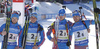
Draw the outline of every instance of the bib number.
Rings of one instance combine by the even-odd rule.
[[[34,39],[34,34],[31,34],[31,39]]]
[[[84,38],[84,33],[77,32],[78,35],[76,36],[79,37],[83,36]]]
[[[36,37],[37,35],[37,42],[39,42],[39,38],[40,34],[38,32],[38,36],[37,33],[28,33],[27,39],[26,42],[33,43],[34,43]]]
[[[77,31],[79,32],[74,32],[75,36],[75,41],[80,41],[88,39],[88,33],[86,28],[85,30]]]
[[[68,39],[67,35],[66,30],[59,30],[58,33],[58,39]]]
[[[8,38],[8,42],[16,42],[16,41],[18,34],[10,33],[9,32]]]

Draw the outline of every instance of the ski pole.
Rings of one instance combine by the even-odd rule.
[[[25,23],[23,35],[23,49],[25,49],[26,44],[27,32],[28,32],[29,20],[30,16],[28,15],[27,14],[25,21]]]
[[[59,25],[58,15],[56,18],[55,26],[54,33],[53,33],[56,40],[54,43],[56,47],[54,48],[59,49],[57,42],[58,34],[57,35],[58,31]]]
[[[10,20],[10,16],[8,16],[8,7],[5,8],[7,8],[6,11],[7,9],[6,14],[7,14],[6,25],[5,30],[7,33],[4,37],[3,45],[2,49],[7,49],[8,37],[9,32]],[[8,4],[8,0],[7,1],[7,6]]]
[[[94,16],[95,24],[96,36],[97,49],[99,49],[99,36],[98,38],[100,30],[99,27],[99,20],[98,16],[99,18],[98,13],[94,12]],[[96,2],[97,1],[93,0],[93,7],[94,9],[97,8],[96,3]]]

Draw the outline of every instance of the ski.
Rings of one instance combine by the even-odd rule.
[[[96,37],[97,49],[99,49],[99,18],[98,20],[99,17],[97,12],[94,12],[94,17],[95,23],[96,33]],[[93,7],[94,9],[97,8],[96,4],[96,0],[93,0]]]
[[[23,44],[22,42],[23,46],[23,49],[25,49],[26,41],[27,34],[29,23],[29,16],[26,16],[24,29],[23,36]]]
[[[26,43],[26,41],[28,29],[29,24],[30,14],[32,11],[32,9],[29,9],[27,14],[29,14],[24,17],[26,17],[25,22],[23,35],[23,39],[22,43],[23,49],[25,49]]]
[[[53,35],[56,40],[54,43],[53,48],[51,49],[59,49],[58,46],[57,42],[58,34],[59,22],[59,20],[57,16],[56,19],[54,27],[52,30],[53,31]]]
[[[8,33],[4,36],[3,45],[2,49],[7,49],[7,42],[8,42],[8,38],[7,38],[9,33],[9,26],[10,26],[10,16],[9,17],[7,12],[8,12],[8,9],[6,9],[7,10],[6,13],[7,14],[7,18],[6,18],[6,26],[5,26],[5,30]],[[7,5],[8,5],[8,2],[7,2]],[[8,0],[7,0],[8,1]],[[6,7],[7,8],[7,7]]]

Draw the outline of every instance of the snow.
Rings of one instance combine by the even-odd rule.
[[[38,7],[39,8],[39,12],[38,10],[37,13],[42,14],[57,14],[59,9],[62,9],[60,8],[62,7],[57,4],[52,3],[48,2],[37,2],[33,4],[32,7],[34,7],[34,5]],[[48,13],[48,11],[49,11],[49,12]]]
[[[96,3],[98,8],[100,8],[100,1],[97,1]],[[91,8],[93,8],[93,4],[92,6],[93,3],[94,2],[90,2],[89,5],[91,5]]]
[[[45,2],[40,2],[42,3],[36,2],[35,5],[39,7],[39,11],[37,11],[41,14],[52,14],[53,13],[57,14],[59,9],[61,9],[61,6],[58,5],[53,3]],[[52,45],[53,43],[49,40],[47,38],[46,34],[48,30],[47,29],[48,25],[49,27],[54,20],[55,22],[55,19],[45,19],[38,22],[42,25],[43,25],[45,32],[45,39],[46,39],[44,43],[40,48],[43,49],[52,49]],[[95,29],[95,25],[90,25],[90,30],[91,30],[89,34],[89,49],[97,49],[96,46],[96,40]],[[63,4],[67,7],[66,10],[67,15],[68,14],[72,12],[74,10],[79,9],[80,6],[77,4]],[[90,19],[94,19],[93,13],[92,13],[88,10],[84,8],[83,7],[82,12],[84,12],[84,13],[86,17],[86,18]],[[5,24],[5,18],[0,18],[0,24],[1,26],[4,22]],[[70,16],[66,16],[66,19],[72,21],[70,22],[74,22],[72,17]],[[74,49],[74,39],[72,39],[72,42],[71,49]],[[91,9],[93,7],[92,4],[85,4],[88,5]],[[99,5],[100,5],[100,4],[96,4],[100,7]],[[0,45],[1,47],[1,43]],[[52,7],[51,8],[51,6],[52,6]],[[41,17],[40,16],[40,18],[41,18]],[[100,47],[100,46],[99,45],[99,47]]]
[[[91,7],[92,11],[93,9],[93,4],[84,4],[86,5],[90,7]],[[100,4],[97,4],[97,8],[100,8]]]

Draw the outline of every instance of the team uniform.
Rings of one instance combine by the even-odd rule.
[[[81,21],[83,20],[79,20],[79,21],[74,23],[71,28],[71,32],[69,33],[70,39],[71,40],[73,34],[74,34],[75,42],[75,49],[89,49],[88,46],[88,41],[89,43],[88,36],[88,30],[86,29],[89,29],[90,24],[94,24],[94,20],[84,20],[84,22]]]
[[[34,47],[34,41],[35,41],[36,36],[37,36],[37,40],[36,40],[37,42],[36,42],[36,46],[40,47],[44,42],[45,41],[45,34],[44,33],[43,27],[40,25],[40,27],[41,27],[40,30],[38,31],[38,33],[37,33],[37,30],[39,26],[37,20],[35,23],[32,23],[31,22],[29,23],[28,32],[27,31],[26,46],[25,46],[25,49],[32,49],[32,47]],[[40,49],[40,48],[37,48]],[[37,34],[39,34],[37,35]]]
[[[21,45],[22,37],[22,29],[20,25],[17,24],[19,23],[14,24],[11,22],[10,21],[9,31],[8,38],[7,49],[13,49],[17,46],[22,47]],[[2,32],[6,25],[7,24],[3,24],[0,28],[0,34]],[[19,35],[18,41],[17,43],[17,38]],[[3,46],[3,41],[2,44]],[[17,44],[18,42],[18,46]]]
[[[65,24],[67,24],[68,30],[70,28],[71,22],[67,20],[64,19],[64,20],[59,21],[58,34],[57,32],[58,35],[57,40],[58,48],[61,49],[69,49],[69,48],[66,44],[68,41],[68,36],[66,30]],[[52,31],[52,28],[50,28],[47,33],[47,37],[50,41],[52,39],[51,35]],[[55,23],[54,22],[54,24],[55,24]]]

